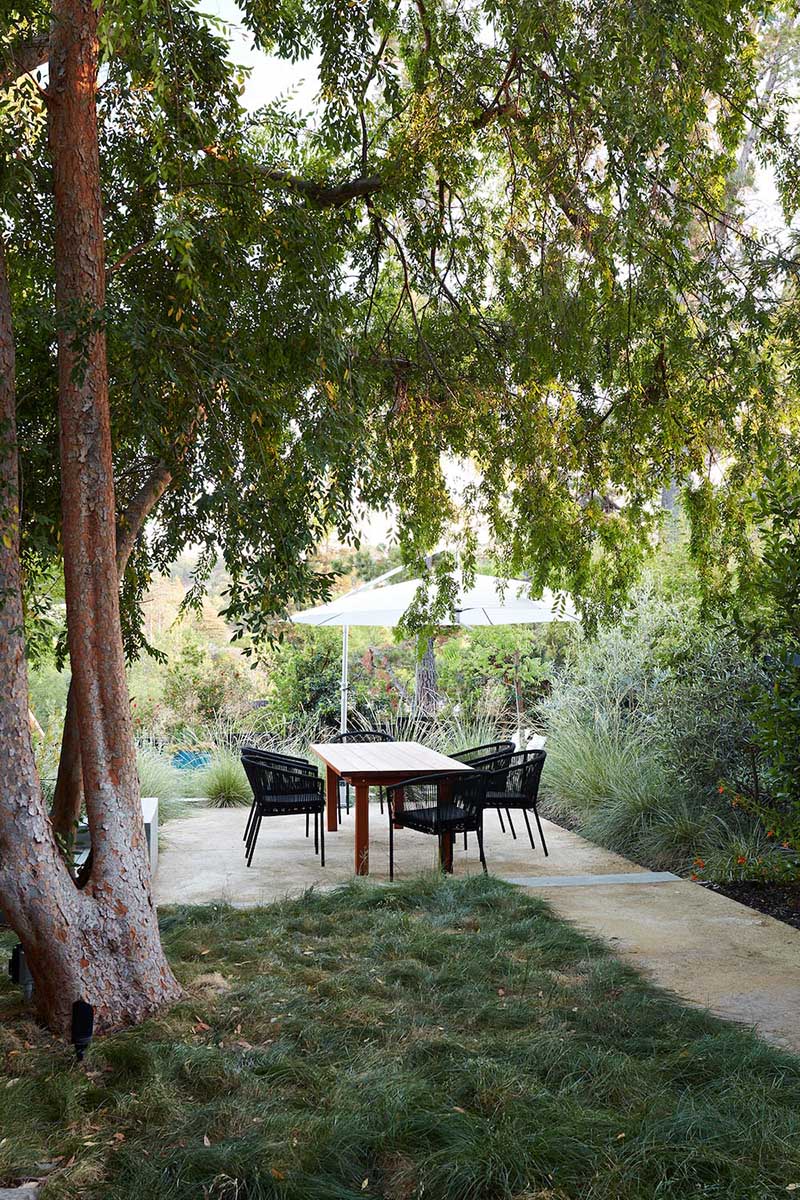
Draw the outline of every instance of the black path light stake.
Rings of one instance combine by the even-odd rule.
[[[14,946],[8,966],[8,972],[12,981],[20,986],[26,1001],[30,1002],[33,991],[33,979],[28,968],[22,943],[18,943]]]
[[[93,1006],[80,999],[73,1003],[72,1012],[71,1040],[75,1047],[78,1062],[82,1062],[86,1050],[91,1043],[93,1034],[94,1012]]]

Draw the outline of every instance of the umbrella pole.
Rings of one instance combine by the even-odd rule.
[[[348,657],[349,627],[345,624],[342,628],[342,662],[341,687],[340,732],[346,734],[348,726]]]

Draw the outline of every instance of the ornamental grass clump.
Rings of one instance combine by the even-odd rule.
[[[217,751],[207,766],[197,773],[197,783],[199,794],[205,797],[209,805],[216,808],[228,808],[246,806],[252,802],[252,792],[244,770],[238,757],[230,751]]]

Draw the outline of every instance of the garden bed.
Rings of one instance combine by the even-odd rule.
[[[28,1017],[11,983],[0,983],[0,1045],[7,1080],[0,1087],[0,1187],[37,1173],[36,1163],[50,1167],[41,1200],[370,1200],[700,1200],[779,1200],[800,1178],[800,1060],[651,986],[607,951],[555,917],[544,903],[492,878],[443,879],[431,875],[388,888],[359,883],[258,909],[176,908],[161,915],[165,945],[186,989],[186,1001],[140,1028],[93,1044],[83,1068]]]
[[[731,881],[729,882],[703,882],[702,886],[707,888],[796,928],[800,930],[800,883],[782,883],[763,881]]]

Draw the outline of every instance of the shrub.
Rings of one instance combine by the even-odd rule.
[[[468,746],[479,745],[510,737],[512,721],[507,717],[499,717],[492,706],[477,706],[464,715],[456,708],[446,708],[434,717],[367,703],[358,712],[351,714],[350,728],[384,728],[397,740],[416,741],[447,755]]]
[[[733,812],[718,790],[719,777],[741,774],[753,735],[753,691],[764,678],[763,668],[732,633],[706,627],[694,597],[665,599],[646,589],[639,593],[636,607],[623,622],[576,646],[566,667],[557,673],[551,695],[543,704],[549,754],[542,780],[543,796],[553,815],[571,820],[589,838],[660,869],[691,870],[695,857],[715,863],[727,873],[731,857],[716,853],[723,832],[734,825],[742,836],[750,837],[757,823]]]
[[[228,751],[218,751],[208,765],[196,774],[200,794],[204,796],[212,807],[225,808],[249,805],[252,801],[252,792],[244,770],[237,755]]]
[[[438,649],[437,660],[438,681],[441,691],[466,711],[481,711],[487,707],[487,701],[515,725],[530,719],[543,695],[547,693],[552,672],[552,664],[562,647],[574,638],[574,627],[554,623],[531,627],[505,626],[470,629],[444,640]]]
[[[452,710],[444,717],[441,748],[443,753],[449,754],[466,747],[482,745],[499,740],[507,740],[515,730],[511,727],[517,723],[511,714],[499,717],[493,709],[483,709],[477,704],[464,713],[457,709]]]
[[[760,767],[764,794],[759,791],[738,797],[740,803],[774,830],[779,839],[788,841],[800,851],[800,655],[790,653],[776,665],[769,683],[757,697],[755,708],[755,741],[763,756]]]
[[[264,707],[269,719],[280,722],[291,721],[300,712],[319,722],[335,723],[339,713],[341,678],[342,634],[340,629],[303,628],[292,631],[287,640],[278,647],[270,664],[268,705]]]
[[[165,718],[167,730],[175,737],[183,735],[185,731],[213,721],[222,710],[245,712],[255,694],[252,673],[229,649],[214,654],[209,646],[201,644],[195,635],[187,633],[178,656],[168,665],[164,678],[163,701],[170,713]]]
[[[746,818],[734,822],[732,826],[720,822],[711,838],[704,845],[692,863],[692,875],[698,879],[721,880],[747,880],[796,881],[800,876],[800,865],[796,856],[783,853],[768,836],[768,832],[754,822],[747,823]]]
[[[745,560],[738,568],[734,598],[737,625],[754,645],[766,650],[766,676],[755,697],[755,742],[761,753],[759,765],[760,782],[741,800],[779,837],[800,850],[800,428],[787,421],[752,497],[749,514],[758,536],[742,541]],[[741,788],[741,781],[734,776],[730,781]]]
[[[331,730],[306,713],[299,712],[292,721],[285,719],[268,721],[264,714],[266,710],[257,709],[249,712],[243,717],[225,712],[219,714],[214,722],[201,728],[196,735],[198,743],[229,754],[238,760],[243,745],[302,757],[306,756],[310,743],[328,740]]]

